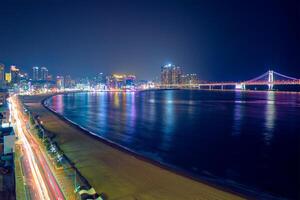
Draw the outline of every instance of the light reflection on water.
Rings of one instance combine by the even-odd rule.
[[[53,103],[54,103],[53,107],[54,106],[56,111],[60,113],[63,113],[64,103],[62,99],[63,98],[62,95],[56,95],[52,97],[54,99]]]
[[[265,131],[263,132],[265,141],[268,146],[272,140],[274,130],[275,126],[276,114],[275,97],[275,93],[273,92],[267,92],[266,95],[267,95],[267,99],[265,111]]]
[[[97,121],[99,124],[100,129],[103,134],[107,133],[107,125],[106,127],[107,121],[107,103],[106,101],[107,97],[107,93],[100,93],[98,103],[99,101],[99,106],[97,106]]]
[[[165,104],[162,119],[164,122],[163,132],[161,146],[163,149],[167,150],[170,148],[171,142],[174,132],[175,120],[174,122],[175,118],[173,99],[173,95],[174,91],[173,90],[169,90],[166,92],[166,96],[164,104]]]
[[[55,96],[48,102],[51,107],[71,120],[107,139],[133,150],[147,157],[183,170],[195,176],[203,178],[209,176],[210,180],[222,180],[222,184],[234,189],[234,182],[244,185],[250,189],[257,188],[262,191],[286,197],[294,198],[297,193],[298,180],[296,175],[300,166],[298,161],[300,144],[299,139],[300,121],[300,94],[284,94],[272,92],[220,92],[167,90],[165,91],[153,91],[137,93],[123,93],[119,92],[111,93],[81,93]]]
[[[135,133],[134,129],[136,120],[135,100],[135,98],[134,93],[124,93],[125,97],[124,95],[123,98],[122,98],[125,105],[123,106],[126,108],[124,116],[126,117],[125,122],[125,132],[128,133],[127,141],[129,142],[134,136],[133,134]]]
[[[120,104],[119,101],[120,103],[119,98],[119,92],[115,92],[114,95],[114,105],[117,109],[120,105]]]
[[[232,135],[239,135],[241,130],[242,122],[244,114],[244,107],[241,101],[240,100],[242,97],[242,92],[240,91],[236,91],[235,94],[234,112],[233,127]]]

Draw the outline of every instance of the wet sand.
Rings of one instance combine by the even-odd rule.
[[[165,200],[199,200],[210,199],[223,200],[244,199],[234,194],[230,193],[209,185],[186,177],[170,171],[146,160],[115,147],[88,135],[83,131],[63,120],[43,106],[40,102],[47,96],[24,96],[20,98],[34,115],[39,115],[45,128],[56,135],[55,140],[68,157],[75,165],[80,172],[96,190],[99,194],[103,192],[107,195],[109,200]]]

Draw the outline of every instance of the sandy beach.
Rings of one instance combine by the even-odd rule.
[[[103,192],[107,195],[109,200],[115,200],[119,199],[126,200],[148,200],[152,199],[161,200],[181,200],[228,199],[244,199],[236,195],[195,180],[179,175],[131,154],[125,152],[91,136],[87,135],[87,133],[66,122],[44,107],[40,102],[48,96],[22,96],[21,99],[23,102],[34,115],[39,115],[44,123],[45,128],[56,135],[55,140],[68,157],[75,165],[80,172],[96,190],[99,194]]]

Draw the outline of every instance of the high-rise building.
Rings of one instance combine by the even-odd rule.
[[[98,74],[97,75],[97,84],[105,84],[105,78],[103,73],[102,72]]]
[[[162,67],[161,68],[161,84],[166,85],[177,84],[181,84],[182,80],[181,82],[182,71],[180,67],[173,65],[169,64]]]
[[[35,66],[33,68],[33,81],[35,81],[39,80],[39,67]]]
[[[64,89],[64,77],[62,76],[57,76],[56,79],[56,85],[58,89]]]
[[[40,79],[41,80],[46,81],[48,76],[48,69],[45,67],[41,67],[41,71],[40,76],[41,74]]]
[[[127,75],[125,78],[125,85],[126,89],[133,89],[135,86],[136,76],[134,75]]]
[[[185,84],[198,84],[199,82],[199,80],[197,74],[193,73],[194,74],[186,74],[182,75],[181,80],[182,78],[182,83]]]
[[[135,75],[119,74],[112,74],[111,76],[107,77],[107,86],[111,89],[133,89],[135,85],[135,81],[136,79]]]
[[[20,71],[16,66],[12,65],[10,68],[11,76],[11,81],[14,85],[15,84],[19,83],[19,79],[20,81],[19,77]]]
[[[67,88],[71,88],[72,86],[72,80],[70,75],[66,75],[64,83],[64,87]]]
[[[0,64],[0,87],[3,87],[5,83],[5,68],[4,64]]]
[[[109,88],[114,89],[121,89],[124,84],[124,75],[122,74],[111,74],[113,75],[109,76],[107,80],[108,80],[108,83],[107,84]]]

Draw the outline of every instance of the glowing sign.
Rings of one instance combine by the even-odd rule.
[[[11,81],[11,73],[5,73],[5,79],[9,84]]]

